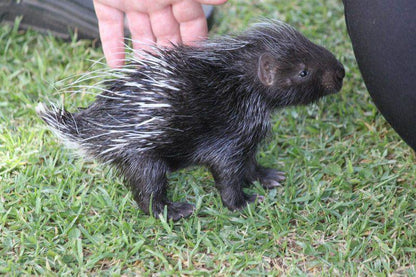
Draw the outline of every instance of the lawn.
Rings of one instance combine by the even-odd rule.
[[[195,203],[197,212],[189,218],[175,223],[149,216],[140,211],[115,171],[91,161],[83,161],[62,146],[36,115],[35,108],[38,102],[64,103],[69,110],[86,105],[94,99],[89,91],[65,92],[67,87],[80,75],[89,72],[95,61],[102,59],[102,49],[93,47],[91,42],[74,40],[67,42],[31,31],[23,32],[14,27],[0,26],[0,273],[12,275],[177,275],[194,276],[324,275],[355,276],[359,275],[398,276],[416,275],[416,174],[415,154],[397,135],[377,110],[367,92],[356,64],[345,25],[341,0],[289,0],[239,1],[235,0],[218,9],[211,35],[241,31],[258,18],[278,18],[296,27],[312,40],[331,50],[344,63],[347,73],[341,93],[332,95],[313,105],[279,110],[273,117],[273,134],[260,149],[259,158],[261,164],[286,171],[287,179],[282,187],[267,192],[258,184],[248,190],[266,196],[264,202],[240,212],[232,212],[223,207],[211,176],[205,168],[190,168],[170,175],[169,198]]]

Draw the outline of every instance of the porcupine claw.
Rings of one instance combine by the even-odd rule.
[[[173,221],[177,221],[183,218],[189,217],[193,212],[195,210],[195,206],[191,204],[184,202],[169,202],[167,205],[167,215],[168,219],[172,219]]]
[[[281,186],[281,182],[285,180],[286,179],[285,174],[284,172],[269,168],[260,168],[257,173],[258,175],[258,180],[265,189],[273,189],[273,188]]]

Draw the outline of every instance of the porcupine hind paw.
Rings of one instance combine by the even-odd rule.
[[[257,179],[265,189],[273,189],[273,188],[281,186],[281,182],[285,180],[286,179],[285,174],[284,172],[276,170],[271,168],[266,168],[262,167],[258,169],[257,174]]]
[[[222,194],[222,201],[225,206],[232,211],[241,210],[247,207],[247,205],[258,202],[262,202],[264,200],[264,196],[255,194],[254,195],[250,195],[243,193],[243,197],[242,198],[238,197],[236,197],[229,199],[225,198]]]

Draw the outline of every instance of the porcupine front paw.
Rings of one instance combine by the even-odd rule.
[[[172,219],[173,221],[177,221],[183,218],[189,217],[193,212],[195,209],[194,205],[184,202],[168,202],[163,206],[162,210],[154,211],[155,216],[158,216],[159,214],[163,214],[164,206],[168,207],[167,208],[167,220]]]
[[[272,189],[276,187],[281,186],[281,182],[285,180],[285,174],[284,172],[275,170],[276,169],[260,167],[257,171],[257,179],[265,189]]]

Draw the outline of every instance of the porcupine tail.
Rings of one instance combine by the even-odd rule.
[[[79,141],[80,139],[77,121],[71,113],[62,108],[59,108],[55,106],[51,106],[49,109],[44,103],[39,103],[36,108],[36,111],[40,118],[49,126],[52,131],[68,148],[80,150],[81,149]]]

